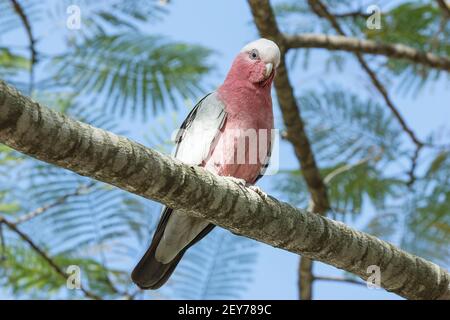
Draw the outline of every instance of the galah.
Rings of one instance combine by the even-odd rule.
[[[274,127],[271,94],[271,87],[276,68],[280,62],[280,50],[273,41],[261,38],[244,46],[234,60],[223,84],[215,91],[202,98],[185,119],[175,140],[176,144],[175,158],[189,164],[201,166],[217,175],[224,176],[252,187],[260,194],[264,195],[254,184],[263,174],[269,160],[271,149],[271,133]],[[165,207],[150,245],[132,273],[132,279],[141,289],[157,289],[167,281],[187,249],[207,235],[215,226],[209,222]],[[240,162],[237,158],[240,148],[239,143],[246,145],[247,132],[256,131],[258,154],[262,150],[266,153],[255,161],[247,148]]]

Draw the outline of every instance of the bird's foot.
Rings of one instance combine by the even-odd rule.
[[[269,199],[268,198],[268,194],[263,191],[258,186],[252,185],[248,185],[247,187],[254,191],[259,195],[265,200]]]
[[[225,178],[233,182],[242,187],[246,187],[252,190],[262,197],[265,200],[267,200],[268,196],[268,194],[263,191],[257,186],[250,184],[249,184],[243,179],[237,178],[230,176],[225,176]]]

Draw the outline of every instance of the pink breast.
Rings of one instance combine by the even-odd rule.
[[[271,146],[271,131],[273,128],[273,119],[265,115],[264,119],[250,115],[239,114],[239,117],[234,117],[227,120],[222,131],[215,147],[210,157],[205,163],[205,168],[222,176],[232,176],[238,178],[243,179],[249,183],[253,183],[260,173]]]

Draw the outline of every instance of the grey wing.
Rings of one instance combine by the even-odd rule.
[[[175,139],[176,147],[174,156],[178,159],[188,164],[199,165],[206,159],[214,147],[219,134],[226,120],[226,113],[224,105],[218,97],[216,91],[204,97],[192,110],[181,126],[179,131]]]
[[[256,178],[254,182],[255,183],[264,176],[265,173],[269,165],[272,153],[272,151],[275,139],[274,132],[275,131],[271,131],[271,136],[270,145],[267,151],[267,154],[263,162],[262,161],[262,166],[259,174]]]
[[[226,113],[224,105],[220,100],[215,92],[213,92],[205,97],[195,106],[182,125],[175,140],[176,144],[175,157],[183,162],[195,165],[200,165],[203,161],[207,159],[215,145],[220,132],[226,120]],[[155,256],[160,262],[167,263],[171,261],[205,229],[211,224],[207,221],[187,216],[177,211],[172,212],[164,210],[165,213],[170,215],[162,237],[156,251]]]
[[[160,287],[168,280],[187,249],[201,239],[213,229],[214,225],[200,219],[192,218],[165,206],[156,231],[149,247],[134,269],[131,276],[133,280],[141,289],[156,289]],[[224,106],[215,92],[204,97],[193,109],[183,123],[176,139],[175,157],[185,162],[195,165],[201,165],[214,147],[220,131],[226,120],[226,114]]]

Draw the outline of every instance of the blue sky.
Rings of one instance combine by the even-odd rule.
[[[160,22],[146,26],[148,34],[160,33],[174,40],[180,40],[190,43],[201,44],[216,51],[212,60],[217,68],[205,81],[214,87],[220,84],[236,54],[244,44],[258,37],[249,8],[246,1],[214,0],[191,0],[187,1],[175,0],[168,6],[169,14]],[[243,297],[249,299],[296,299],[298,295],[297,276],[299,256],[261,244],[253,283]],[[449,123],[450,92],[447,83],[440,81],[437,85],[427,88],[416,97],[398,94],[395,90],[391,90],[392,97],[409,125],[414,128],[419,137],[425,137],[434,129]],[[326,282],[316,282],[314,289],[315,299],[399,299],[399,297],[381,290],[371,290],[357,285]],[[305,71],[298,66],[291,71],[292,83],[297,93],[323,84],[323,66],[325,53],[320,50],[313,50],[311,68]],[[333,72],[326,76],[326,82],[349,85],[367,96],[379,99],[378,93],[371,89],[369,81],[356,63],[350,61],[345,69],[345,73]],[[282,155],[280,164],[282,168],[297,168],[298,164],[289,144],[283,143],[280,151]],[[56,36],[48,36],[39,45],[49,52],[57,52],[61,47],[61,39]],[[138,124],[130,122],[123,125],[133,128],[132,137],[140,141],[148,129],[148,123]],[[341,276],[342,271],[317,262],[314,272],[319,275]],[[261,187],[269,193],[277,188],[272,177],[266,177],[260,183]],[[277,125],[282,124],[278,106],[274,105]],[[41,26],[48,34],[52,34],[52,26]],[[362,219],[353,224],[357,227],[361,226],[368,219]],[[365,209],[365,217],[371,215],[371,208]],[[177,118],[182,119],[185,115],[181,115]]]

